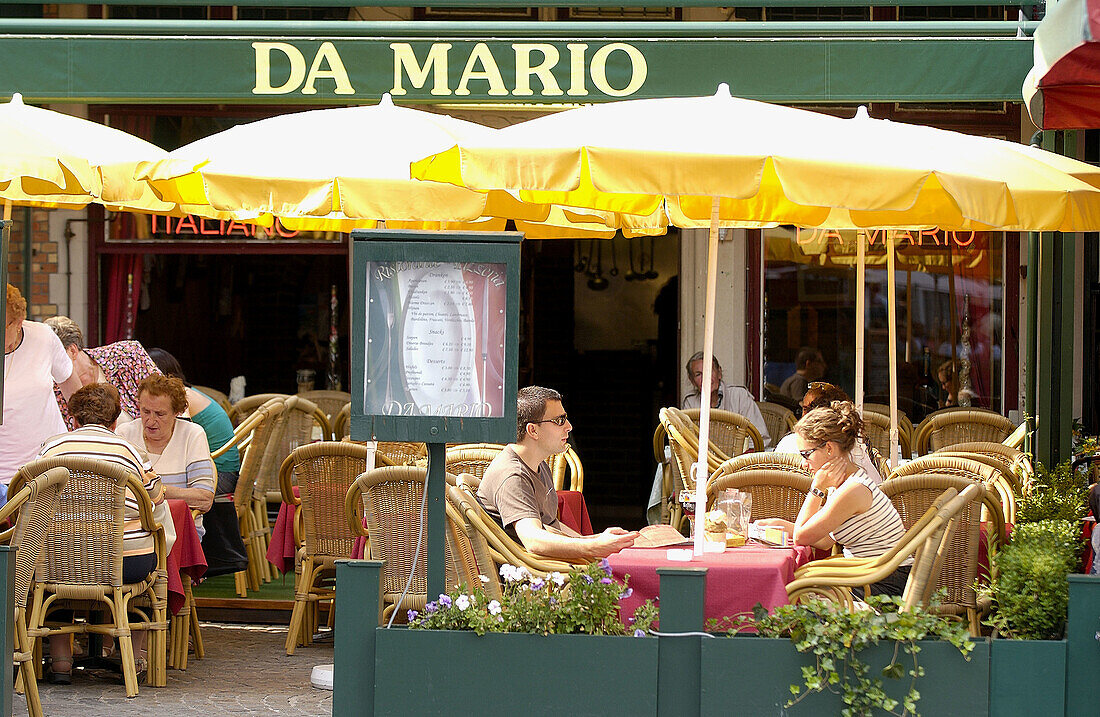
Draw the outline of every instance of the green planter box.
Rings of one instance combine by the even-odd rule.
[[[739,636],[735,637],[703,640],[701,645],[703,670],[700,711],[701,715],[758,714],[823,715],[840,713],[842,702],[840,697],[826,692],[810,695],[789,709],[784,707],[793,696],[790,690],[792,684],[802,685],[801,667],[813,664],[813,656],[798,653],[789,640]],[[918,663],[926,672],[915,684],[921,695],[917,710],[924,715],[977,717],[989,714],[989,646],[987,641],[975,641],[969,662],[949,643],[938,641],[921,641]],[[892,644],[881,643],[861,653],[873,674],[890,663],[894,648]],[[908,689],[910,679],[883,679],[887,694],[900,699]],[[905,666],[909,656],[901,652],[899,658]]]
[[[990,712],[998,717],[1030,717],[1034,715],[1065,715],[1066,660],[1067,640],[1052,641],[996,639],[991,641]]]
[[[550,717],[565,715],[657,715],[658,639],[575,635],[488,634],[481,637],[471,632],[395,629],[376,631],[375,715],[546,715]]]

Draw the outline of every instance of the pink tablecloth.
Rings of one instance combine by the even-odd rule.
[[[193,582],[198,582],[206,572],[207,564],[190,510],[184,500],[170,499],[168,502],[176,534],[176,540],[167,558],[166,565],[168,576],[168,604],[171,614],[177,614],[183,607],[186,601],[181,573],[188,575]]]
[[[795,569],[811,559],[813,550],[807,547],[789,548],[771,548],[753,544],[729,549],[722,553],[703,554],[688,562],[671,562],[666,557],[667,548],[629,548],[609,557],[614,577],[621,580],[629,576],[629,587],[633,589],[632,595],[620,601],[623,620],[631,617],[636,609],[647,600],[657,598],[659,594],[659,578],[655,570],[660,567],[708,567],[705,596],[705,619],[720,618],[751,612],[757,602],[769,609],[788,603],[785,585],[792,580]]]
[[[266,556],[268,561],[284,574],[293,570],[296,550],[293,529],[293,511],[290,505],[283,503],[280,508],[272,533],[270,544]],[[565,524],[584,535],[592,534],[593,531],[583,494],[575,491],[558,491],[558,507],[559,519]],[[353,557],[362,557],[365,540],[357,540]],[[294,490],[296,495],[299,491],[295,485]]]

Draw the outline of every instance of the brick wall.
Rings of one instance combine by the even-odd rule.
[[[51,240],[49,233],[49,211],[40,209],[29,210],[31,230],[30,291],[26,292],[24,272],[24,245],[25,229],[28,213],[26,209],[15,207],[12,212],[13,225],[11,230],[8,262],[9,282],[24,292],[28,303],[28,318],[35,320],[57,315],[59,306],[50,303],[49,288],[50,275],[58,272],[58,243]]]

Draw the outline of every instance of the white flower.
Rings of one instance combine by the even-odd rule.
[[[455,605],[459,610],[464,611],[468,609],[470,605],[470,598],[464,594],[459,596],[455,600]]]
[[[553,571],[549,576],[553,583],[560,587],[564,585],[566,581],[566,577],[561,573],[557,571]]]
[[[479,577],[480,581],[484,584],[489,584],[490,580],[487,576],[483,575],[479,575]]]
[[[500,569],[500,576],[507,582],[523,582],[529,575],[528,571],[524,568],[515,566],[508,564],[503,564]]]
[[[488,610],[491,615],[499,615],[501,611],[501,604],[496,600],[492,600],[488,605]]]

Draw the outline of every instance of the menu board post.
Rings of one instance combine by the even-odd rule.
[[[351,439],[361,441],[419,441],[428,445],[427,510],[421,524],[426,526],[428,596],[444,592],[445,448],[447,443],[489,442],[506,443],[513,441],[516,427],[520,262],[520,233],[438,232],[394,230],[355,230],[351,236],[352,266]]]

